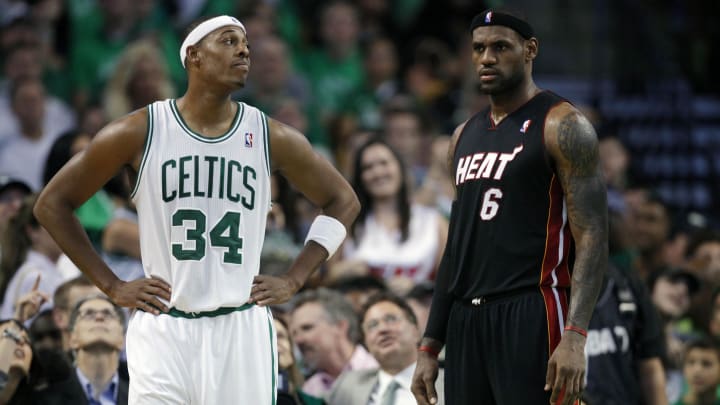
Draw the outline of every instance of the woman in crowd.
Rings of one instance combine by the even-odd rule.
[[[435,209],[412,203],[406,170],[398,153],[380,138],[372,138],[359,148],[355,156],[352,182],[361,204],[361,211],[346,240],[343,250],[330,265],[329,277],[332,281],[342,276],[370,274],[385,280],[390,288],[400,294],[406,293],[418,282],[433,280],[447,239],[448,223]]]
[[[51,297],[55,290],[64,280],[56,265],[58,259],[63,253],[55,241],[49,234],[37,221],[32,211],[37,196],[33,195],[25,198],[17,215],[12,218],[4,235],[3,252],[1,265],[3,280],[11,280],[3,286],[5,293],[3,304],[0,310],[0,318],[9,319],[15,315],[15,306],[18,300],[33,290],[42,292]],[[47,309],[51,307],[51,302],[46,302]]]
[[[105,90],[103,103],[107,117],[111,120],[116,119],[157,100],[172,98],[175,94],[174,87],[168,73],[166,62],[162,58],[162,53],[155,43],[149,40],[142,40],[134,43],[127,48],[121,56]]]
[[[0,404],[22,403],[30,398],[31,391],[30,376],[33,353],[27,330],[20,322],[13,320],[8,320],[0,323]]]

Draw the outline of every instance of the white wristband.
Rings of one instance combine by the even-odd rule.
[[[313,222],[308,232],[305,242],[306,245],[310,240],[314,241],[324,247],[328,253],[328,259],[333,256],[336,251],[345,239],[347,232],[345,226],[339,221],[332,217],[324,215],[318,215]]]

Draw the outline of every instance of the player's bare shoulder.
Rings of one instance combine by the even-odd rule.
[[[272,164],[274,169],[282,169],[287,166],[293,161],[303,156],[307,157],[307,154],[313,154],[312,148],[306,137],[298,130],[273,119],[268,118],[268,124],[269,140]]]
[[[147,108],[141,108],[111,122],[98,132],[91,146],[107,148],[113,148],[120,157],[124,157],[125,163],[131,165],[136,170],[140,162],[151,124],[149,120],[150,115]]]
[[[598,141],[596,133],[591,123],[582,113],[569,103],[563,103],[553,108],[549,113],[545,125],[545,144],[550,154],[559,165],[567,164],[572,170],[572,175],[589,176],[595,175],[598,169]]]

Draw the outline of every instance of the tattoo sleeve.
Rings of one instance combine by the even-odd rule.
[[[562,117],[557,130],[557,141],[560,154],[557,170],[565,195],[570,226],[575,243],[575,258],[572,277],[570,304],[567,324],[587,329],[602,283],[603,276],[607,268],[608,250],[607,194],[599,166],[598,141],[592,125],[580,114],[573,112]]]

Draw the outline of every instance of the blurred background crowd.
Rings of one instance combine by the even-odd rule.
[[[177,53],[187,25],[201,17],[228,13],[239,18],[247,27],[252,63],[247,86],[232,97],[258,107],[272,117],[296,128],[352,182],[363,208],[340,252],[315,274],[308,287],[290,304],[276,308],[282,399],[299,403],[349,403],[339,399],[344,372],[385,366],[397,358],[412,364],[417,340],[424,328],[439,260],[444,248],[454,186],[445,161],[450,133],[459,124],[488,105],[487,97],[478,92],[470,58],[469,22],[475,14],[489,7],[507,6],[523,11],[535,28],[541,49],[533,70],[537,85],[569,99],[592,120],[600,140],[600,156],[608,189],[612,274],[634,286],[628,299],[623,282],[606,281],[598,308],[612,301],[605,324],[596,319],[588,338],[589,380],[628,372],[636,380],[620,382],[641,391],[640,364],[649,358],[662,362],[663,386],[670,403],[689,403],[720,386],[720,292],[720,84],[715,75],[720,69],[720,28],[712,17],[720,16],[720,3],[709,1],[633,0],[629,1],[377,0],[0,0],[0,320],[0,389],[0,403],[70,403],[73,391],[86,403],[121,403],[127,376],[123,363],[123,329],[127,314],[96,295],[100,292],[84,279],[31,214],[35,195],[74,154],[81,152],[106,123],[157,100],[182,96],[187,81]],[[128,281],[142,276],[136,214],[129,196],[132,185],[122,172],[76,212],[88,236],[118,276]],[[266,235],[261,273],[281,274],[299,251],[316,209],[279,176],[273,179],[273,206]],[[391,356],[375,334],[393,334],[392,328],[415,331],[402,339],[405,357]],[[401,315],[368,319],[383,301]],[[588,404],[611,404],[599,393],[588,392]],[[600,363],[592,370],[595,356],[616,356],[624,361]],[[87,377],[99,361],[106,366],[104,377]],[[110,324],[107,328],[87,328],[83,322]],[[694,362],[693,350],[712,354]],[[383,290],[386,294],[366,305],[369,296]],[[27,354],[4,355],[23,347]],[[620,323],[629,333],[617,333]]]

